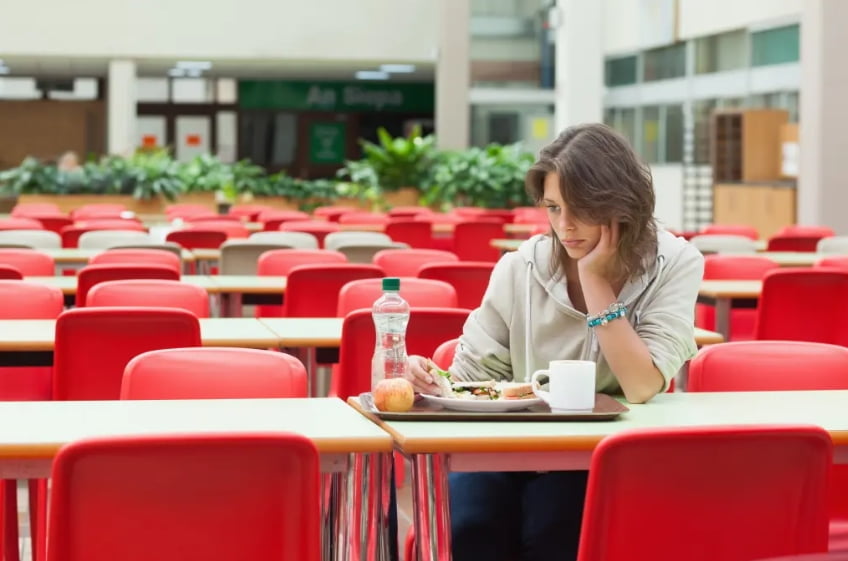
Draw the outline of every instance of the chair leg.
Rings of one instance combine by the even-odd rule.
[[[41,561],[45,558],[46,550],[47,502],[47,479],[32,479],[28,481],[30,521],[31,549],[33,561]]]
[[[3,504],[3,552],[5,561],[19,561],[19,540],[17,506],[17,482],[13,479],[5,479],[2,486]]]

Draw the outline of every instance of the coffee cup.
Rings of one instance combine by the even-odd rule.
[[[549,363],[549,369],[535,371],[531,378],[531,384],[534,394],[546,402],[550,407],[552,411],[589,411],[593,409],[595,401],[596,365],[594,361],[576,360],[556,360]],[[549,380],[549,391],[539,389],[538,378],[542,376],[547,376]]]

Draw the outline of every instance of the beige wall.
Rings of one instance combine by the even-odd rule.
[[[801,13],[805,0],[678,0],[679,38],[683,39],[719,33],[749,26],[753,24],[760,24],[787,18],[799,18]]]

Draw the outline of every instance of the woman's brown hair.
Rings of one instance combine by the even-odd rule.
[[[650,169],[643,164],[625,139],[606,125],[594,123],[569,127],[550,144],[541,150],[539,157],[526,175],[526,189],[531,198],[538,204],[543,200],[545,177],[550,173],[558,174],[560,192],[567,207],[579,220],[592,224],[611,224],[613,220],[619,222],[618,271],[622,279],[631,279],[643,274],[657,255],[657,233],[654,218],[655,197]],[[561,243],[554,237],[553,268],[562,271],[570,259]]]

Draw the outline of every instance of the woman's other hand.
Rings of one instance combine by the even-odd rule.
[[[619,222],[613,221],[611,225],[605,225],[601,227],[601,236],[599,241],[595,247],[586,255],[578,260],[578,267],[581,279],[590,276],[600,277],[609,281],[614,274],[614,269],[617,255],[620,232]]]
[[[406,376],[408,380],[412,383],[416,392],[431,395],[441,395],[441,390],[433,374],[430,373],[430,361],[422,356],[412,355],[408,357],[409,367]]]

